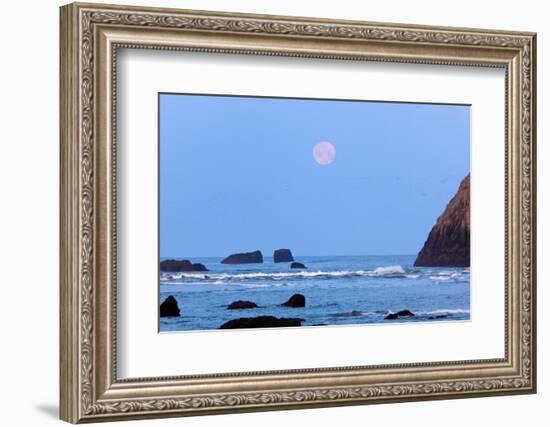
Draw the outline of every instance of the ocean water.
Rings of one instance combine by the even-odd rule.
[[[295,255],[296,261],[304,263],[308,268],[304,270],[289,269],[291,263],[274,263],[272,258],[264,257],[264,264],[225,265],[220,263],[222,258],[192,258],[191,262],[201,262],[210,270],[207,272],[177,273],[160,273],[160,303],[171,294],[175,297],[180,308],[180,318],[160,318],[160,332],[218,329],[224,322],[241,317],[267,316],[303,318],[302,326],[325,325],[338,325],[470,320],[470,268],[459,268],[413,267],[415,255],[381,256],[307,256],[299,257]],[[303,308],[293,308],[281,306],[294,293],[304,294],[307,305]],[[248,300],[256,303],[259,308],[240,310],[227,310],[227,305],[236,300]],[[404,317],[397,320],[383,320],[388,313],[407,309],[415,313],[415,317]]]

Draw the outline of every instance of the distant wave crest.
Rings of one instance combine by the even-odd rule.
[[[438,272],[438,274],[433,274],[429,276],[429,279],[433,281],[439,282],[458,281],[469,280],[470,275],[469,271],[463,270],[462,272],[444,271]]]
[[[404,274],[405,270],[399,265],[391,265],[393,266],[378,267],[374,270],[373,271],[374,274],[382,276],[385,275],[400,274]]]
[[[227,281],[236,280],[280,280],[298,278],[333,278],[360,277],[364,276],[371,277],[404,277],[412,279],[418,278],[418,275],[407,275],[405,269],[399,265],[378,267],[373,270],[351,270],[329,271],[320,271],[274,272],[258,272],[236,273],[198,273],[194,272],[186,273],[162,274],[161,279],[165,281],[182,279],[205,280],[212,281],[227,284]]]

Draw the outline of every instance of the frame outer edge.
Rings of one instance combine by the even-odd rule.
[[[60,147],[61,175],[61,197],[60,197],[60,419],[73,423],[526,393],[536,392],[536,312],[535,312],[536,271],[536,34],[481,31],[469,29],[464,34],[453,34],[458,28],[426,27],[429,36],[411,30],[418,27],[406,26],[397,30],[397,41],[415,41],[428,45],[478,44],[525,51],[527,87],[519,92],[528,96],[523,99],[524,111],[531,116],[523,122],[523,130],[531,134],[523,140],[527,162],[525,188],[531,194],[524,194],[528,213],[523,217],[530,229],[526,231],[527,247],[524,250],[528,271],[524,285],[524,310],[530,313],[524,317],[524,341],[520,358],[527,362],[521,378],[466,381],[467,391],[453,388],[453,384],[400,384],[374,391],[381,394],[363,396],[358,389],[296,390],[295,392],[192,396],[186,399],[98,400],[93,396],[97,385],[94,376],[95,331],[90,323],[98,296],[93,292],[97,277],[88,269],[95,263],[93,238],[98,224],[94,223],[95,198],[94,172],[97,171],[94,156],[94,108],[89,112],[89,103],[95,104],[94,76],[97,71],[93,68],[90,81],[89,61],[94,66],[94,37],[85,31],[91,21],[88,19],[81,21],[81,12],[87,7],[102,14],[113,10],[113,14],[132,11],[142,12],[143,23],[135,22],[133,13],[127,18],[130,25],[151,26],[147,13],[157,9],[83,3],[61,7],[60,53]],[[217,12],[197,12],[190,25],[184,22],[180,27],[207,31],[227,31],[250,33],[256,31],[254,24],[261,25],[261,32],[283,34],[283,29],[270,22],[263,22],[262,15],[222,14]],[[361,28],[347,28],[345,33],[333,33],[327,21],[318,22],[313,18],[270,17],[284,20],[291,33],[298,37],[326,37],[326,39],[364,38]],[[227,17],[242,17],[249,20],[250,27],[235,27],[229,22],[226,29],[217,19],[225,21]],[[158,9],[167,13],[196,13],[177,9]],[[102,20],[111,24],[112,14],[106,13]],[[338,391],[344,393],[335,397],[331,393]],[[387,24],[388,31],[392,30],[393,24]],[[312,34],[308,30],[314,30],[319,33]]]
[[[60,109],[59,125],[60,143],[60,206],[60,237],[60,274],[59,293],[60,310],[59,329],[60,397],[59,419],[75,424],[79,419],[79,361],[80,357],[79,346],[79,286],[78,273],[79,269],[78,202],[78,157],[79,140],[78,135],[78,125],[79,119],[78,104],[78,29],[77,8],[73,5],[60,6],[60,37],[59,41],[60,55],[59,71],[60,75],[60,91],[59,95]]]
[[[531,252],[531,353],[531,390],[536,395],[538,382],[537,371],[537,287],[537,275],[538,271],[537,266],[537,113],[537,33],[532,33],[530,44],[531,50],[531,104],[530,102],[531,128],[531,227],[532,231]]]

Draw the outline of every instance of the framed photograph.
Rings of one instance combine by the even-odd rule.
[[[61,7],[61,213],[60,354],[61,418],[72,423],[222,413],[530,393],[536,392],[536,237],[535,108],[536,36],[532,33],[88,4],[72,4]]]

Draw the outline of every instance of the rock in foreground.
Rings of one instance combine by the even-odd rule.
[[[305,307],[305,296],[301,294],[294,294],[284,303],[281,305],[284,306],[296,308],[301,307]]]
[[[258,250],[253,252],[242,253],[232,254],[227,257],[220,262],[223,264],[240,264],[259,263],[263,263],[263,257],[262,252]]]
[[[353,310],[350,312],[343,312],[337,313],[330,315],[333,317],[353,317],[362,316],[363,314],[361,311],[357,310]]]
[[[251,301],[246,301],[238,300],[240,301],[235,301],[228,305],[227,309],[231,310],[242,309],[246,309],[257,308],[257,304]]]
[[[171,259],[165,260],[160,262],[160,270],[164,272],[183,272],[204,271],[208,271],[206,267],[202,264],[198,263],[192,263],[188,260],[180,260]]]
[[[160,317],[176,317],[180,316],[180,310],[177,302],[175,298],[170,294],[160,306]]]
[[[430,316],[429,315],[428,320],[433,320],[444,319],[448,317],[446,314],[442,314],[440,315]]]
[[[275,250],[273,255],[274,261],[275,263],[286,262],[290,262],[294,261],[294,259],[292,253],[290,249],[278,249],[276,250]]]
[[[231,320],[220,326],[220,329],[230,329],[253,328],[285,327],[297,326],[301,326],[303,319],[295,318],[278,318],[271,316],[258,316],[260,317],[248,318],[240,318]]]
[[[304,269],[308,268],[302,263],[298,262],[292,262],[292,264],[290,266],[291,269]]]
[[[408,310],[401,310],[401,311],[389,313],[389,314],[385,316],[384,320],[395,320],[401,317],[413,317],[416,315],[415,314]]]
[[[470,267],[470,175],[468,174],[462,181],[456,194],[450,201],[442,215],[438,218],[427,239],[418,255],[414,264],[415,266],[436,267]]]

